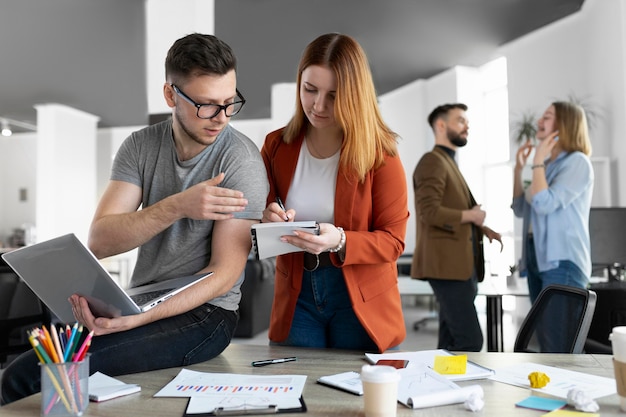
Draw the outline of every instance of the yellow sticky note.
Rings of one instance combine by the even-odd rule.
[[[454,355],[448,356],[436,355],[434,359],[434,370],[441,374],[465,374],[467,365],[467,355]]]
[[[589,413],[577,411],[558,409],[542,415],[541,417],[598,417],[601,415],[597,413]]]

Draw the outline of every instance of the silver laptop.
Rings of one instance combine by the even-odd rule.
[[[125,290],[112,278],[88,248],[83,245],[74,234],[69,234],[40,243],[24,247],[2,254],[3,259],[62,322],[70,323],[75,321],[68,298],[76,292],[86,298],[94,315],[101,317],[115,317],[134,314],[149,310],[177,293],[211,275],[212,273],[175,278],[164,282],[146,285]]]

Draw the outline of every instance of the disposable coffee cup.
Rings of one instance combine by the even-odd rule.
[[[395,417],[397,412],[397,399],[398,383],[400,379],[400,375],[394,367],[383,365],[363,365],[361,372],[361,378],[363,389],[364,405],[365,417]]]
[[[613,328],[609,338],[611,342],[613,354],[613,363],[617,389],[620,400],[620,407],[622,411],[626,411],[626,326],[619,326]]]

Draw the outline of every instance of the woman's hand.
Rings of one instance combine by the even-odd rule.
[[[540,142],[536,147],[534,159],[534,164],[543,164],[545,161],[551,155],[553,148],[557,145],[558,141],[554,139],[558,136],[558,130],[550,134]]]
[[[286,235],[281,237],[281,241],[289,243],[309,253],[318,255],[321,253],[337,247],[341,241],[341,233],[334,224],[324,223],[320,223],[320,234],[316,235],[306,232],[294,231],[294,235]]]
[[[277,222],[293,221],[295,219],[296,211],[293,209],[289,209],[285,211],[281,208],[279,204],[275,202],[271,202],[263,212],[263,216],[261,220],[262,223]]]
[[[526,164],[528,158],[533,148],[533,146],[530,140],[527,140],[518,150],[516,156],[516,164],[515,169],[519,171],[523,169]]]

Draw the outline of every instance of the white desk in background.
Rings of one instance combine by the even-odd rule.
[[[479,283],[478,288],[478,295],[486,297],[486,313],[487,351],[492,352],[504,352],[503,323],[503,304],[502,300],[503,296],[515,296],[528,297],[528,291],[526,282],[517,279],[507,282],[507,277],[498,277],[486,276],[483,282]],[[412,279],[411,277],[402,275],[398,277],[398,284],[400,295],[411,295],[434,296],[432,289],[427,281]]]

